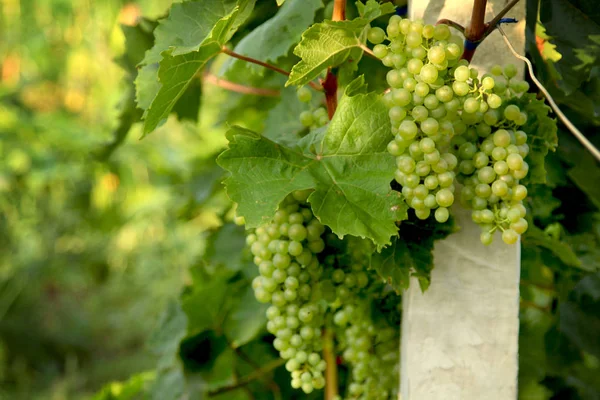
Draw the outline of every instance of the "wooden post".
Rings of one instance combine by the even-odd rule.
[[[506,246],[497,233],[491,246],[484,246],[479,241],[480,228],[471,221],[469,211],[453,207],[461,231],[436,244],[434,253],[435,261],[431,287],[422,295],[416,280],[404,295],[401,349],[401,400],[517,400],[519,304],[520,244]],[[472,1],[458,0],[414,0],[408,5],[411,19],[422,18],[427,23],[433,24],[441,18],[448,18],[464,25],[468,25],[472,10]],[[478,49],[473,58],[473,63],[482,73],[495,64],[515,63],[522,75],[524,70],[521,62],[512,56],[498,32],[493,32]],[[525,1],[521,1],[507,16],[517,18],[520,22],[505,29],[516,49],[524,52]],[[486,9],[486,21],[490,20],[507,4],[508,0],[489,0]]]

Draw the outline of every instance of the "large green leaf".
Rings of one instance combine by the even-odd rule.
[[[535,226],[531,226],[523,237],[523,241],[528,245],[534,245],[545,249],[551,252],[563,262],[566,266],[578,268],[582,267],[581,262],[570,246],[566,243],[556,239],[554,239]]]
[[[152,131],[166,119],[181,96],[185,93],[193,79],[209,60],[219,54],[223,45],[229,40],[243,21],[247,18],[253,7],[254,0],[223,1],[217,0],[209,0],[200,2],[184,2],[173,6],[168,18],[162,21],[155,31],[155,45],[146,54],[140,74],[136,81],[138,105],[145,110],[144,134]],[[157,62],[159,67],[154,66]]]
[[[232,174],[225,182],[230,198],[238,203],[238,212],[246,218],[247,227],[255,227],[272,218],[280,202],[293,190],[314,189],[308,200],[320,221],[329,226],[339,237],[348,234],[371,239],[380,247],[390,242],[390,237],[396,233],[395,221],[406,219],[406,207],[399,194],[391,190],[389,184],[392,179],[395,167],[393,158],[386,152],[386,146],[392,136],[386,109],[378,95],[372,93],[343,97],[326,133],[312,141],[311,149],[290,148],[285,147],[255,133],[237,128],[230,130],[230,148],[219,157],[218,163]],[[319,135],[318,130],[310,135]]]
[[[316,12],[323,7],[323,0],[290,0],[283,5],[275,16],[265,22],[242,39],[235,47],[235,52],[252,58],[271,63],[276,63],[279,58],[288,54],[290,50],[300,39],[302,34],[313,22]],[[256,73],[262,73],[265,69],[254,64],[247,63],[238,59],[232,60],[225,68],[237,75],[239,68],[250,68]]]

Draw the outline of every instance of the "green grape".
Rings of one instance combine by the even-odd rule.
[[[303,126],[308,127],[312,126],[315,122],[314,117],[312,112],[308,111],[303,111],[300,115],[300,121]]]
[[[385,37],[385,31],[382,29],[378,27],[374,27],[370,28],[367,34],[367,38],[371,43],[375,44],[379,44],[384,41]]]
[[[311,101],[312,97],[312,93],[310,89],[306,87],[302,86],[304,87],[300,87],[297,91],[297,96],[299,101],[304,103],[308,103]]]

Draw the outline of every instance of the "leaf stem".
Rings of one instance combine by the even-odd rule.
[[[203,79],[204,82],[220,87],[227,90],[239,93],[252,95],[272,97],[276,97],[280,95],[280,91],[273,89],[259,88],[248,86],[243,85],[220,78],[215,75],[210,73],[205,73]]]
[[[239,379],[238,381],[233,384],[228,385],[209,391],[208,394],[209,397],[213,397],[223,393],[243,387],[247,385],[253,381],[258,379],[267,373],[275,369],[284,364],[285,360],[280,358],[274,360],[267,364],[262,368],[254,371],[248,375]]]
[[[285,76],[289,76],[291,73],[271,64],[249,57],[242,55],[231,50],[225,46],[222,46],[221,52],[235,58],[251,63],[256,64],[279,73]],[[314,89],[322,92],[323,88],[317,84],[313,82],[309,82],[309,85]]]
[[[328,329],[324,331],[323,338],[323,356],[326,363],[325,380],[326,378],[325,396],[325,400],[333,400],[337,398],[338,394],[338,377],[337,362],[334,350],[333,333]]]
[[[361,44],[360,47],[367,55],[373,58],[378,60],[374,53],[370,48],[363,44]]]

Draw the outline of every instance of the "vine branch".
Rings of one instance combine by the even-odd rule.
[[[227,90],[239,93],[253,95],[271,97],[276,97],[280,95],[279,91],[274,89],[260,88],[253,87],[240,84],[233,82],[220,78],[213,74],[209,73],[205,73],[203,77],[203,81],[210,84],[220,87]]]
[[[240,388],[244,387],[255,380],[260,378],[267,373],[275,369],[284,364],[285,360],[280,358],[274,360],[267,364],[262,368],[254,371],[248,375],[239,379],[238,381],[232,384],[228,385],[212,390],[208,392],[209,397],[213,397],[226,392]]]
[[[485,17],[485,13],[487,2],[487,0],[474,0],[473,9],[469,26],[467,26],[464,32],[467,42],[476,43],[482,39],[486,30]],[[461,58],[470,62],[476,50],[476,46],[473,46],[465,49]]]
[[[503,8],[490,22],[486,24],[486,30],[484,36],[488,36],[495,29],[498,24],[499,21],[521,0],[513,0]]]
[[[323,337],[323,356],[326,363],[325,380],[326,378],[325,396],[325,400],[333,400],[337,398],[338,394],[338,377],[337,362],[334,351],[334,347],[333,336],[330,330],[325,330]]]
[[[255,64],[274,71],[283,75],[289,77],[290,73],[287,71],[280,68],[276,66],[253,58],[242,55],[233,51],[225,46],[221,47],[221,52],[235,58],[251,63]],[[314,89],[320,91],[324,89],[314,82],[309,82],[309,85]]]

